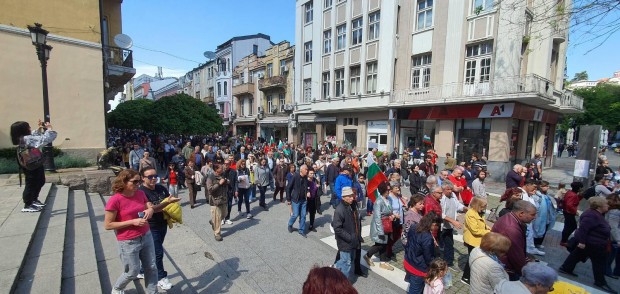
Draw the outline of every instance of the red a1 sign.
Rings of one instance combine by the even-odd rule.
[[[479,114],[478,118],[505,118],[512,117],[514,112],[515,103],[500,103],[496,104],[484,104]]]

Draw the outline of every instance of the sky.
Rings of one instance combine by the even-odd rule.
[[[164,76],[180,76],[207,60],[202,54],[206,51],[214,51],[217,46],[235,36],[262,33],[271,36],[272,42],[277,43],[286,40],[294,44],[295,30],[295,0],[141,0],[125,0],[122,5],[123,25],[123,33],[133,38],[134,66],[137,71],[136,77],[143,74],[155,75],[158,66],[162,66]],[[620,60],[618,53],[620,46],[620,31],[597,48],[593,49],[599,43],[590,43],[575,45],[581,36],[571,34],[567,58],[567,74],[570,80],[576,72],[587,71],[591,80],[612,76],[613,72],[620,70]]]

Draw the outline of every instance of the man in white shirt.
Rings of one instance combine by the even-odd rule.
[[[538,200],[536,195],[537,185],[537,181],[528,178],[523,187],[519,187],[522,193],[521,199],[529,202],[533,204],[538,211],[539,205]],[[535,247],[534,240],[533,231],[533,227],[532,223],[527,224],[526,241],[526,250],[528,254],[531,254],[544,256],[546,253]]]
[[[442,218],[443,220],[442,229],[439,235],[439,244],[440,248],[443,247],[443,258],[450,268],[454,266],[454,239],[453,241],[454,228],[458,229],[462,229],[462,224],[456,220],[458,211],[467,211],[467,207],[461,203],[453,192],[454,186],[450,181],[444,181],[441,186],[443,193],[440,202],[442,210]]]

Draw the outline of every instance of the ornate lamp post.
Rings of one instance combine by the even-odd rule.
[[[43,29],[41,24],[35,22],[35,26],[28,26],[32,39],[32,43],[35,47],[38,58],[41,64],[42,72],[43,103],[44,113],[44,122],[50,122],[50,117],[48,93],[47,76],[47,61],[49,58],[52,47],[46,44],[46,39],[48,34],[47,30]],[[44,166],[46,171],[56,171],[52,149],[52,143],[50,143],[44,147],[44,158],[45,156]]]

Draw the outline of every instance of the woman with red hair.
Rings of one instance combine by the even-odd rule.
[[[310,271],[306,280],[303,285],[302,294],[358,294],[357,290],[352,285],[342,272],[335,268],[329,267],[313,267]]]

